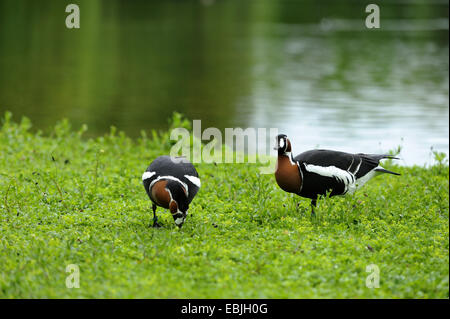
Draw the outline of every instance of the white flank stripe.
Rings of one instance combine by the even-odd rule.
[[[195,185],[200,188],[201,184],[200,179],[197,177],[188,175],[184,175],[184,177],[185,177]]]
[[[155,172],[151,172],[147,171],[143,173],[142,178],[143,181],[147,179],[153,177],[151,176],[155,175]]]
[[[344,181],[348,180],[350,173],[347,171],[338,168],[334,166],[329,166],[325,167],[309,164],[305,164],[305,168],[310,172],[318,174],[322,176],[329,177],[333,177],[338,179]],[[351,176],[350,179],[352,179]]]
[[[325,167],[309,164],[304,164],[307,171],[318,174],[322,176],[333,178],[337,179],[343,183],[345,187],[345,193],[349,192],[351,195],[356,190],[355,179],[353,175],[349,172],[341,169],[334,166],[329,166]]]

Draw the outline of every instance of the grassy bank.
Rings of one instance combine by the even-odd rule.
[[[134,140],[112,130],[110,134],[93,139],[82,138],[85,128],[75,132],[65,120],[58,124],[49,135],[33,132],[27,119],[15,124],[6,114],[0,132],[0,298],[111,298],[347,298],[449,298],[449,168],[442,158],[435,165],[427,167],[387,167],[399,172],[402,176],[380,176],[370,182],[353,197],[319,201],[316,218],[310,218],[309,201],[280,191],[272,175],[260,175],[256,164],[196,164],[203,185],[190,207],[190,213],[182,229],[177,229],[169,213],[160,214],[160,220],[164,227],[159,229],[148,228],[151,221],[150,202],[142,186],[141,175],[153,158],[169,152],[171,144],[167,134],[150,134]],[[80,267],[80,289],[66,289],[66,267],[71,263]],[[380,288],[372,289],[366,288],[366,266],[376,264],[380,271]]]

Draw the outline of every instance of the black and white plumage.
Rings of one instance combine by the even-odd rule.
[[[193,164],[183,157],[160,156],[154,160],[143,174],[142,179],[144,187],[149,197],[153,204],[152,206],[154,215],[154,227],[159,227],[156,215],[156,207],[159,206],[170,210],[177,226],[181,228],[185,220],[190,204],[197,193],[201,185],[199,176]]]
[[[286,135],[281,134],[277,136],[277,146],[278,154],[277,169],[275,173],[276,180],[278,184],[283,190],[297,194],[303,197],[312,199],[313,212],[318,196],[325,195],[330,192],[330,196],[352,194],[363,186],[368,181],[375,176],[382,173],[387,173],[397,175],[401,175],[382,168],[379,164],[380,160],[385,159],[398,159],[390,155],[361,154],[363,153],[354,154],[337,151],[327,150],[312,150],[304,152],[294,157],[291,154],[291,144]]]

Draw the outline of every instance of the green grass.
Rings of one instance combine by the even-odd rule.
[[[47,135],[30,130],[30,123],[26,118],[15,124],[8,113],[3,120],[0,134],[0,298],[317,298],[449,298],[449,166],[442,156],[435,165],[424,167],[397,167],[387,162],[387,168],[400,172],[402,177],[383,175],[372,180],[353,197],[325,199],[319,202],[316,219],[310,216],[309,201],[282,191],[277,186],[273,175],[260,175],[256,164],[196,164],[203,186],[190,207],[190,214],[181,230],[176,227],[169,213],[159,214],[163,229],[149,228],[152,216],[148,199],[141,182],[141,174],[155,157],[168,153],[171,145],[167,132],[133,140],[112,129],[110,134],[92,139],[82,138],[85,128],[75,132],[66,121],[62,121]],[[66,289],[67,264],[77,264],[80,269],[80,289]],[[376,264],[380,270],[380,289],[366,288],[366,266]],[[180,125],[176,118],[173,125]]]

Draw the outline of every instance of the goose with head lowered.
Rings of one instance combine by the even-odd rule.
[[[177,226],[181,228],[185,221],[190,204],[197,193],[201,185],[198,173],[193,165],[186,158],[182,157],[160,156],[154,160],[143,174],[142,177],[143,184],[148,196],[152,202],[153,217],[153,227],[160,227],[157,221],[157,217],[156,212],[157,206],[169,209]]]
[[[367,181],[376,176],[384,173],[396,175],[401,175],[383,168],[379,165],[381,159],[399,159],[391,155],[381,154],[383,155],[357,153],[359,154],[354,154],[337,151],[317,149],[304,152],[294,157],[292,155],[292,147],[290,141],[285,134],[281,134],[276,137],[276,146],[275,148],[278,152],[278,156],[275,174],[276,181],[280,188],[287,192],[294,193],[302,197],[311,199],[312,214],[315,215],[314,209],[317,202],[317,198],[330,192],[330,196],[352,194],[363,186]]]

